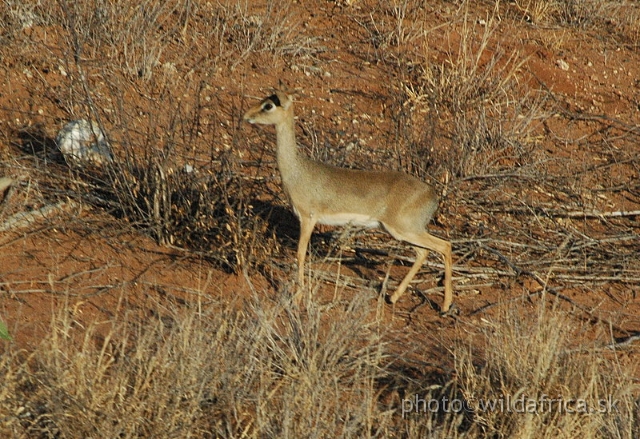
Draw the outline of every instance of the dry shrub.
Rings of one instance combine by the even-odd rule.
[[[291,62],[301,58],[312,58],[317,53],[325,49],[319,45],[319,38],[306,36],[301,30],[302,20],[291,12],[291,3],[283,0],[270,0],[260,7],[245,1],[231,1],[219,3],[216,10],[211,14],[212,26],[215,31],[214,40],[218,43],[220,52],[228,62],[232,69],[238,66],[252,53],[262,53],[267,52],[278,58],[285,58]]]
[[[606,34],[623,44],[636,45],[640,36],[640,6],[635,2],[625,2],[606,0],[517,0],[510,5],[518,18],[536,25],[558,25],[583,29],[593,29],[597,27],[607,30]]]
[[[34,25],[37,20],[37,16],[35,12],[37,4],[24,2],[17,0],[8,0],[3,2],[3,6],[0,10],[0,16],[3,20],[0,20],[0,46],[7,44],[23,29]]]
[[[416,42],[420,42],[425,35],[424,8],[420,3],[409,0],[398,0],[390,1],[378,0],[374,6],[375,13],[370,14],[367,20],[361,23],[364,29],[368,32],[371,44],[380,51],[376,53],[382,60],[387,59],[384,52],[391,51],[393,47],[406,46]]]
[[[290,61],[313,56],[323,49],[318,43],[318,39],[306,36],[301,28],[299,19],[291,12],[290,1],[272,0],[259,4],[244,1],[198,2],[187,0],[171,0],[167,1],[147,0],[140,2],[94,0],[47,2],[31,0],[24,2],[7,1],[0,12],[5,19],[1,28],[0,43],[13,43],[20,38],[24,49],[25,40],[19,31],[35,26],[60,27],[68,31],[67,44],[73,56],[86,62],[106,64],[133,79],[149,80],[161,66],[161,60],[178,64],[184,62],[182,58],[173,59],[176,47],[197,55],[198,61],[213,70],[223,67],[237,67],[253,53],[268,53],[278,58],[286,56]]]
[[[584,332],[587,328],[555,309],[548,310],[541,305],[537,313],[523,319],[512,310],[484,330],[485,350],[479,366],[475,364],[472,356],[463,352],[457,358],[461,389],[475,409],[475,428],[490,436],[495,434],[516,438],[526,437],[555,438],[560,430],[570,437],[596,438],[607,437],[632,437],[638,421],[634,414],[633,388],[630,372],[617,363],[614,356],[602,356],[602,348],[587,345],[577,346],[575,340],[584,338]],[[481,410],[480,404],[492,401],[504,402],[504,410]],[[507,408],[507,395],[511,406]]]
[[[289,2],[274,0],[258,5],[247,2],[222,2],[201,4],[182,0],[163,2],[150,0],[139,4],[86,0],[81,2],[9,3],[2,13],[10,19],[6,26],[6,42],[22,48],[10,57],[30,67],[38,53],[46,53],[39,61],[56,76],[43,91],[41,82],[33,81],[32,95],[43,95],[65,115],[26,140],[22,137],[23,127],[15,127],[17,141],[25,152],[37,142],[43,166],[38,173],[44,178],[42,190],[51,203],[69,197],[106,210],[156,238],[159,242],[199,253],[233,270],[268,263],[277,247],[273,233],[267,226],[268,208],[260,210],[254,203],[263,188],[240,177],[235,151],[245,149],[238,131],[242,104],[233,92],[213,88],[210,84],[212,75],[231,70],[255,55],[286,56],[290,63],[311,56],[320,49],[315,40],[304,35],[291,11]],[[98,120],[114,152],[114,162],[101,169],[92,168],[64,170],[59,156],[51,162],[52,136],[68,119]],[[45,31],[20,32],[23,26],[42,27]],[[46,50],[38,37],[47,35]],[[9,108],[7,120],[17,120]],[[22,24],[32,14],[34,19]]]
[[[421,388],[409,388],[405,394],[406,404],[407,437],[528,438],[556,438],[560,431],[568,437],[595,438],[632,438],[637,436],[640,428],[638,414],[637,386],[632,384],[633,371],[617,362],[614,355],[603,355],[603,348],[587,344],[577,344],[575,340],[583,340],[588,324],[582,324],[557,309],[546,309],[542,304],[536,312],[521,317],[518,311],[507,311],[494,320],[486,320],[479,333],[483,342],[479,348],[476,339],[468,346],[458,342],[452,349],[457,374],[445,387],[433,386],[433,382],[425,382]]]
[[[557,23],[579,27],[588,27],[607,18],[611,11],[619,7],[619,2],[615,2],[603,0],[517,0],[514,4],[517,9],[524,14],[525,20],[538,24],[547,23]]]
[[[205,169],[194,172],[176,171],[174,167],[164,167],[158,164],[149,167],[144,164],[132,172],[125,171],[113,174],[114,192],[109,195],[117,200],[116,216],[122,216],[135,226],[150,233],[163,245],[170,245],[207,258],[228,270],[237,271],[241,268],[251,269],[268,265],[279,247],[273,230],[265,219],[268,215],[267,208],[258,209],[250,202],[257,194],[257,189],[244,181],[241,177],[228,171],[216,171]]]
[[[546,0],[515,0],[514,5],[521,14],[522,14],[525,21],[529,21],[538,24],[547,22],[553,14],[557,13],[558,3],[559,2]]]
[[[494,32],[499,23],[490,18],[482,25],[466,14],[459,23],[451,24],[452,43],[450,51],[442,58],[430,53],[430,49],[426,47],[424,60],[418,67],[406,72],[405,77],[397,86],[393,115],[398,132],[397,137],[409,151],[411,162],[405,165],[421,175],[437,175],[445,173],[449,179],[494,173],[524,165],[529,161],[533,143],[529,139],[537,118],[541,116],[541,98],[537,95],[526,91],[519,84],[518,76],[524,61],[515,50],[510,52],[493,39]]]
[[[323,438],[328,437],[374,437],[389,426],[390,414],[376,413],[377,393],[375,386],[376,380],[383,375],[384,346],[380,341],[378,322],[371,322],[369,317],[371,310],[367,298],[357,294],[346,307],[338,306],[328,311],[323,311],[319,304],[313,300],[306,301],[306,313],[288,306],[274,314],[272,309],[262,307],[254,309],[259,318],[269,356],[268,360],[272,378],[278,382],[276,397],[261,407],[260,418],[268,420],[265,426],[269,437]]]
[[[384,356],[375,325],[368,321],[369,308],[362,300],[354,300],[344,309],[321,311],[317,304],[310,302],[307,315],[286,302],[272,303],[255,298],[239,311],[221,307],[204,315],[188,309],[158,310],[158,316],[139,317],[128,312],[108,323],[82,328],[71,318],[71,309],[63,309],[53,320],[50,333],[27,359],[19,352],[4,352],[1,364],[4,381],[0,389],[5,398],[0,410],[2,437],[154,437],[285,437],[308,438],[343,437],[375,437],[377,431],[387,426],[390,417],[376,412],[375,380],[379,376]]]

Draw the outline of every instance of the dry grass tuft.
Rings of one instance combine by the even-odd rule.
[[[588,30],[598,28],[607,29],[607,33],[620,43],[632,46],[637,45],[640,35],[639,10],[638,5],[633,2],[624,2],[597,0],[517,0],[511,5],[517,17],[524,21],[537,25],[546,26],[551,25]]]
[[[158,310],[158,315],[144,318],[125,312],[107,323],[80,328],[66,308],[53,318],[50,335],[28,356],[20,351],[6,351],[0,364],[4,378],[1,388],[4,403],[0,407],[1,431],[4,437],[188,437],[366,437],[387,425],[390,416],[376,413],[375,379],[381,374],[381,363],[384,357],[375,324],[368,322],[368,306],[356,299],[344,309],[337,309],[327,313],[311,302],[306,315],[285,302],[271,303],[255,298],[238,311],[226,308],[213,309],[205,315],[190,309]]]
[[[537,311],[524,317],[515,311],[505,311],[497,318],[484,321],[479,333],[468,346],[458,341],[450,351],[455,359],[456,376],[444,386],[435,386],[429,381],[418,387],[409,386],[405,392],[403,413],[407,423],[406,431],[412,433],[406,437],[466,437],[555,438],[560,430],[570,437],[601,438],[634,438],[639,430],[637,387],[631,383],[632,370],[612,360],[603,347],[577,345],[588,325],[576,326],[576,320],[556,309],[547,309],[541,304]],[[476,337],[481,339],[480,348]]]
[[[578,346],[575,342],[588,327],[577,326],[575,320],[560,312],[540,306],[537,314],[524,319],[512,312],[487,325],[483,331],[486,342],[484,356],[478,365],[470,353],[456,356],[463,394],[471,401],[476,411],[476,428],[490,435],[499,434],[514,438],[527,437],[554,438],[560,430],[572,437],[594,438],[620,434],[631,439],[635,423],[633,404],[634,389],[627,370],[611,363],[611,359],[603,355],[602,349],[595,346]],[[495,401],[505,405],[505,410],[481,410],[480,404]]]
[[[398,120],[395,124],[401,131],[398,136],[410,151],[414,162],[409,165],[422,175],[446,173],[448,179],[452,179],[499,172],[504,169],[525,165],[529,159],[532,146],[529,137],[537,118],[542,117],[541,102],[535,94],[527,94],[519,84],[519,76],[525,60],[515,51],[508,51],[495,41],[494,33],[499,23],[491,18],[481,25],[470,16],[465,15],[458,24],[451,24],[451,48],[443,58],[425,46],[424,60],[417,69],[406,73],[406,78],[399,85],[398,111],[393,112]],[[445,144],[436,144],[437,139],[447,139]]]

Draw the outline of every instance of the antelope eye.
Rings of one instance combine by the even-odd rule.
[[[267,103],[263,106],[263,110],[268,111],[272,110],[274,107],[275,106],[271,103]]]

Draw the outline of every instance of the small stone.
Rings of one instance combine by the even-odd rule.
[[[556,60],[556,64],[560,69],[564,71],[568,71],[570,67],[569,68],[569,64],[565,61],[561,59]]]

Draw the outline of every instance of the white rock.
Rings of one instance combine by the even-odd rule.
[[[110,146],[106,140],[104,134],[96,121],[89,122],[83,119],[80,119],[69,122],[61,129],[56,138],[57,144],[66,161],[78,164],[89,162],[97,164],[103,164],[111,162],[113,160]]]
[[[560,69],[564,71],[568,71],[570,67],[568,63],[562,59],[558,59],[556,62],[556,64]]]

